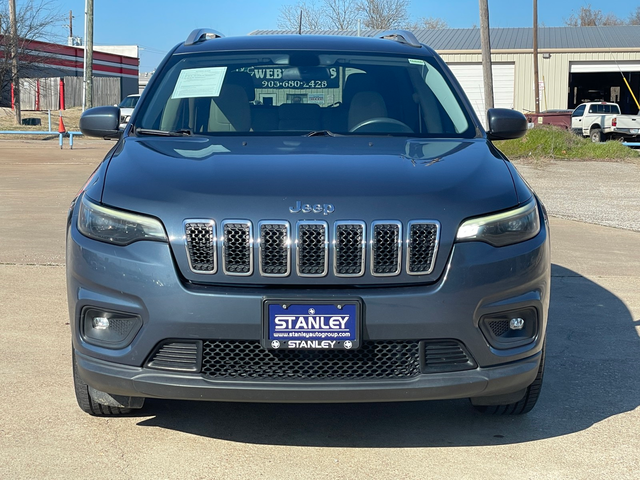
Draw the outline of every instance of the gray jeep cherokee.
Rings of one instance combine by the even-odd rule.
[[[67,275],[75,389],[79,406],[91,415],[118,415],[142,406],[145,398],[264,402],[365,402],[468,398],[480,412],[524,414],[533,408],[541,390],[550,284],[549,230],[543,205],[491,140],[522,137],[528,125],[521,113],[502,109],[488,110],[486,132],[451,72],[435,52],[406,31],[387,32],[379,38],[315,36],[253,36],[226,38],[212,30],[197,30],[168,54],[147,86],[126,128],[120,132],[118,107],[99,107],[86,111],[79,124],[85,135],[117,138],[117,142],[73,202],[68,218]]]

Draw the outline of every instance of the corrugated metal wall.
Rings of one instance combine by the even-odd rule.
[[[634,52],[610,52],[583,52],[563,53],[550,52],[550,58],[543,58],[543,53],[539,53],[539,81],[544,83],[544,89],[540,91],[540,110],[557,109],[566,109],[568,105],[570,63],[578,61],[629,62],[640,62],[640,51]],[[514,89],[514,109],[527,113],[535,110],[535,102],[533,72],[533,57],[531,53],[500,53],[492,55],[492,61],[498,63],[515,62]],[[440,54],[447,64],[464,63],[481,63],[481,53],[447,53]]]

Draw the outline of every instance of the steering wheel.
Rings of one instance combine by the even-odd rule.
[[[360,122],[349,130],[350,133],[414,133],[414,131],[406,124],[398,120],[387,117],[374,117]]]

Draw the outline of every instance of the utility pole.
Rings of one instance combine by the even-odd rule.
[[[73,19],[72,10],[70,10],[69,13],[69,38],[73,39]]]
[[[9,0],[10,20],[11,44],[10,48],[12,61],[12,80],[13,92],[14,108],[16,125],[21,125],[21,120],[20,89],[20,84],[18,74],[18,41],[19,43],[17,28],[16,5],[15,0]]]
[[[485,111],[494,107],[491,52],[490,37],[489,19],[488,0],[479,0],[480,16],[480,30],[482,57],[483,75],[484,95]]]
[[[533,57],[534,79],[535,110],[536,115],[540,112],[539,83],[538,58],[538,31],[537,8],[537,0],[533,0]]]
[[[92,94],[93,86],[93,31],[94,9],[94,0],[85,0],[85,44],[84,51],[85,55],[84,62],[84,79],[85,83],[83,109],[88,108],[92,108],[93,104]]]

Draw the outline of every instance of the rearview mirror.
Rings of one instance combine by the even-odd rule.
[[[81,132],[85,135],[94,137],[109,138],[117,138],[120,134],[119,130],[120,110],[118,107],[106,106],[101,107],[96,107],[86,110],[81,116],[79,124]]]
[[[487,137],[491,140],[502,140],[515,139],[524,136],[528,128],[528,124],[526,118],[522,113],[515,110],[500,108],[488,109],[487,116],[487,122],[488,128]]]

